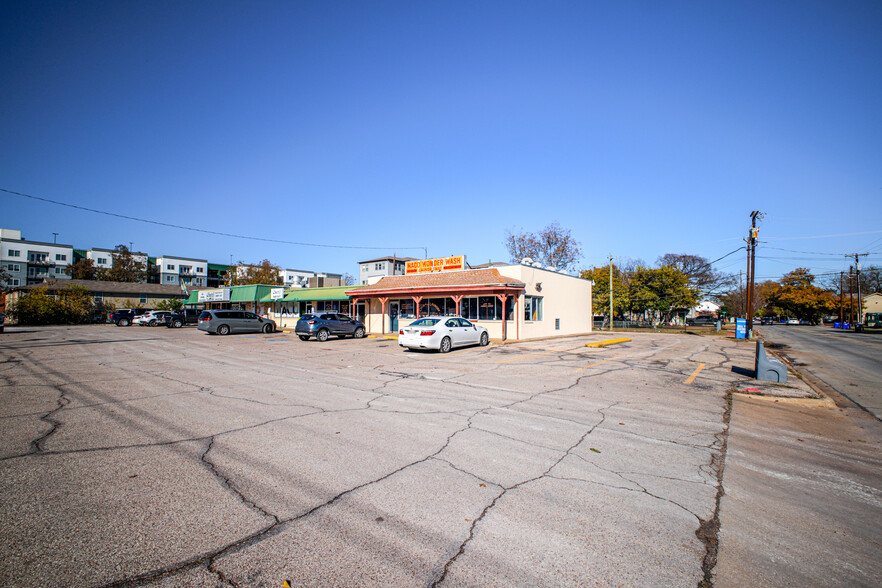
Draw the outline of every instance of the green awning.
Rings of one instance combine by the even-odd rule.
[[[309,288],[297,288],[288,290],[284,298],[280,300],[272,300],[269,294],[259,300],[261,302],[279,302],[312,301],[331,301],[338,300],[342,301],[351,299],[345,293],[359,288],[362,286],[341,286],[339,287]]]
[[[277,285],[247,285],[245,286],[232,286],[231,293],[230,302],[251,302],[260,301],[265,297],[269,297],[271,289],[282,287]]]
[[[192,291],[189,295],[188,299],[183,302],[184,305],[197,304],[199,304],[198,299],[198,291]]]
[[[209,263],[207,265],[208,270],[218,271],[222,271],[224,272],[228,271],[230,266],[221,264],[217,264]]]

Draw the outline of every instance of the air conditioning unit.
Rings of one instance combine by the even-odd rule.
[[[521,262],[523,264],[527,265],[531,265],[534,263],[533,262],[532,258],[528,257],[524,257]]]

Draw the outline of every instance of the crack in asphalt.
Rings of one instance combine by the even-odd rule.
[[[469,543],[473,540],[477,526],[503,497],[509,492],[515,490],[545,477],[559,464],[593,432],[606,418],[605,410],[609,410],[619,402],[616,402],[596,411],[601,414],[601,419],[591,427],[572,445],[546,470],[541,474],[508,487],[502,486],[502,490],[482,511],[480,515],[471,522],[468,536],[461,544],[457,552],[446,562],[440,576],[431,583],[432,587],[438,586],[444,582],[453,564],[465,551]]]
[[[52,386],[59,392],[56,407],[40,416],[39,420],[51,425],[50,429],[45,433],[30,443],[31,450],[29,454],[44,453],[43,443],[58,430],[62,423],[52,418],[57,412],[62,410],[70,401],[65,395],[65,393],[61,386]]]
[[[265,509],[252,500],[245,496],[245,494],[235,486],[228,476],[223,475],[217,467],[208,457],[213,447],[215,440],[215,436],[211,436],[204,452],[201,454],[200,459],[217,478],[221,481],[224,486],[241,500],[245,504],[265,517],[272,518],[276,523],[281,522],[279,518]]]
[[[467,419],[467,424],[449,435],[443,445],[436,451],[429,455],[395,469],[373,480],[359,484],[341,492],[323,503],[315,506],[305,512],[292,517],[275,521],[265,528],[226,545],[207,554],[199,555],[189,560],[103,585],[107,588],[125,586],[140,585],[165,576],[170,576],[190,570],[202,564],[207,564],[209,570],[215,570],[218,558],[232,554],[279,534],[292,524],[336,503],[341,499],[359,490],[383,481],[407,469],[435,458],[447,448],[455,436],[471,427],[472,416]]]

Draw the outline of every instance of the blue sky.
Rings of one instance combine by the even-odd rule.
[[[83,249],[133,242],[136,250],[216,261],[268,259],[285,267],[356,274],[358,260],[394,252],[415,257],[465,254],[471,263],[508,259],[503,243],[506,230],[537,230],[556,220],[572,230],[585,254],[578,267],[604,264],[608,254],[654,262],[662,253],[691,253],[714,259],[742,245],[752,209],[766,212],[759,236],[771,248],[759,253],[757,277],[773,277],[801,265],[825,272],[848,268],[842,252],[877,251],[866,263],[882,263],[882,14],[881,2],[583,2],[40,2],[12,1],[0,3],[0,187],[75,205],[214,231],[339,247],[309,247],[209,235],[88,213],[0,192],[0,226],[21,229],[27,239],[66,242]],[[719,263],[719,269],[736,272],[744,265],[742,252]]]

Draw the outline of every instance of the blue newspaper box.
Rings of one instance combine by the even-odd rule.
[[[736,339],[747,339],[747,319],[736,318],[736,327],[735,331]]]

